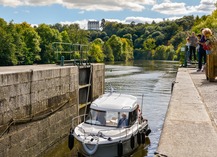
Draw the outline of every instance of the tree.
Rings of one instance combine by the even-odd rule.
[[[122,49],[123,51],[122,50],[121,60],[126,61],[134,59],[133,58],[133,48],[132,43],[129,39],[125,38],[121,38],[122,45]]]
[[[121,29],[120,28],[117,32],[117,35],[120,37],[122,37],[126,34],[133,34],[134,31],[133,30],[131,27],[125,27]]]
[[[67,31],[70,41],[74,44],[87,44],[88,42],[88,31],[80,29],[79,25],[77,24],[69,24],[71,25],[66,25],[62,28],[64,28],[63,30]]]
[[[15,50],[16,50],[15,46],[13,42],[14,42],[13,36],[12,36],[9,28],[6,22],[1,18],[0,19],[0,61],[1,59],[0,65],[16,65],[18,61],[15,55]]]
[[[144,50],[151,50],[155,49],[156,45],[156,43],[155,39],[151,38],[147,39],[146,42],[145,40],[143,44]]]
[[[164,60],[165,58],[164,54],[165,56],[165,46],[161,45],[162,46],[158,46],[156,49],[155,53],[153,57],[153,59],[160,60]]]
[[[105,26],[105,21],[106,23],[105,19],[102,19],[101,22],[101,26],[100,26],[102,29],[103,30]]]
[[[132,41],[132,35],[130,34],[127,34],[123,35],[123,38],[130,39],[128,40]]]
[[[23,46],[23,53],[24,57],[23,64],[34,64],[32,63],[40,61],[41,57],[40,59],[39,52],[41,51],[40,46],[40,37],[37,32],[36,32],[34,28],[31,27],[31,25],[25,22],[23,22],[23,23],[15,25],[16,30],[21,36],[22,42],[24,42]]]
[[[146,39],[144,39],[141,37],[137,38],[134,42],[134,48],[139,48],[137,49],[142,48],[143,48],[143,44],[145,40]]]
[[[40,63],[54,63],[56,60],[52,44],[54,43],[52,42],[60,42],[62,41],[61,36],[58,30],[54,29],[49,26],[45,24],[40,24],[36,29],[36,30],[40,36],[41,37],[41,41],[40,45],[41,51],[40,53],[41,59]]]
[[[108,42],[106,42],[103,47],[104,54],[105,56],[104,60],[107,61],[112,61],[113,62],[114,61],[114,57],[112,49]]]
[[[117,32],[119,28],[118,26],[119,26],[117,22],[106,22],[104,27],[103,31],[105,31],[110,38],[112,35],[117,34]]]
[[[104,60],[104,53],[103,55],[102,45],[98,42],[93,42],[90,46],[89,53],[88,51],[90,61],[93,62],[103,62]]]
[[[121,56],[123,52],[122,47],[122,43],[120,37],[116,36],[117,35],[113,35],[107,40],[109,41],[107,41],[111,48],[114,56],[114,60],[117,61],[121,61],[122,57],[123,56]]]

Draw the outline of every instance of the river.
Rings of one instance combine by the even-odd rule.
[[[147,149],[141,148],[131,156],[135,157],[139,157],[143,156],[148,157],[153,157],[158,145],[162,128],[167,110],[171,95],[171,87],[172,83],[175,79],[177,71],[179,64],[178,62],[162,61],[151,61],[143,60],[141,61],[134,61],[126,63],[121,62],[113,64],[106,64],[105,79],[105,92],[109,92],[111,85],[115,90],[117,92],[126,93],[131,94],[137,97],[141,105],[142,110],[144,118],[148,119],[149,125],[152,131],[149,137],[150,143]],[[142,103],[142,95],[144,95],[143,105]]]

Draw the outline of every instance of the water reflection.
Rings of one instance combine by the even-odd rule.
[[[149,120],[149,124],[153,132],[149,135],[151,143],[148,148],[148,152],[141,154],[137,155],[138,152],[132,155],[135,157],[150,156],[154,156],[154,152],[156,151],[161,132],[162,127],[171,94],[171,84],[175,79],[175,78],[179,64],[177,62],[159,61],[134,61],[132,62],[124,63],[106,64],[106,68],[105,75],[106,76],[105,83],[106,87],[105,90],[107,93],[110,89],[110,84],[118,92],[130,94],[137,96],[140,102],[142,102],[142,95],[144,95],[144,101],[141,107],[143,108],[143,116]]]

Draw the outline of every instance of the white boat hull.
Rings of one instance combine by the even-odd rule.
[[[115,157],[126,156],[132,154],[141,144],[145,144],[146,135],[149,135],[148,130],[150,130],[146,122],[142,123],[137,129],[136,124],[134,127],[130,128],[124,128],[121,132],[121,133],[114,136],[102,136],[94,134],[84,135],[86,136],[78,135],[74,134],[75,139],[77,140],[78,146],[78,152],[84,156],[101,157]],[[86,123],[83,126],[87,127]],[[91,127],[89,127],[89,130],[91,130]],[[77,131],[79,130],[75,130],[75,132]]]
[[[78,146],[78,152],[84,156],[99,157],[117,157],[128,156],[132,154],[140,145],[145,143],[145,136],[148,136],[151,131],[148,126],[148,120],[143,118],[136,97],[131,95],[116,93],[108,93],[101,96],[92,102],[90,106],[90,110],[84,121],[75,127],[73,119],[72,122],[73,122],[69,137],[69,148],[72,149],[74,145],[74,140],[77,140]],[[80,118],[76,117],[74,118]]]
[[[137,134],[133,135],[135,136],[129,138],[124,141],[118,142],[114,142],[106,144],[97,144],[99,145],[91,144],[85,144],[82,142],[77,140],[78,146],[78,152],[82,154],[82,155],[86,157],[90,156],[95,157],[113,157],[126,156],[132,154],[142,143],[140,144],[138,143],[137,138]],[[120,145],[121,142],[123,150],[119,150],[121,149],[119,145]],[[131,139],[134,138],[134,140]],[[144,139],[145,141],[145,136]],[[144,141],[143,143],[145,143]]]

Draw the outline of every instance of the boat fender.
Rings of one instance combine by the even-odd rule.
[[[147,136],[151,133],[151,129],[149,127],[145,134]]]
[[[141,133],[142,139],[141,137],[142,143],[143,144],[145,144],[145,133],[143,132]]]
[[[73,133],[74,131],[71,127],[70,132],[70,133],[68,137],[68,147],[71,151],[74,146],[74,137]]]
[[[141,143],[141,133],[139,131],[137,134],[137,142],[139,146]]]
[[[87,155],[92,155],[97,151],[98,145],[99,144],[95,144],[94,148],[93,149],[89,149],[83,141],[82,143],[84,150],[89,154]]]
[[[122,141],[119,141],[117,147],[118,147],[117,152],[118,150],[118,157],[121,157],[123,154],[123,146]]]
[[[131,148],[133,149],[135,144],[135,140],[133,135],[132,134],[130,141]]]

